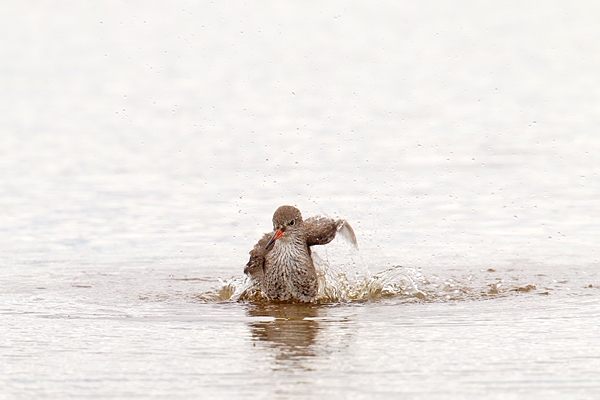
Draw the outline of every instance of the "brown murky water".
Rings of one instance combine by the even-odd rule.
[[[199,4],[176,3],[29,4],[13,2],[0,12],[0,209],[0,398],[149,398],[595,398],[600,391],[600,279],[597,244],[600,240],[600,156],[598,6],[516,2],[488,5],[466,2],[362,5],[350,3]],[[319,249],[323,301],[308,305],[237,300],[244,288],[243,267],[254,242],[271,227],[272,212],[281,204],[296,204],[306,216],[323,213],[347,218],[356,230],[360,251],[350,250],[341,240]]]

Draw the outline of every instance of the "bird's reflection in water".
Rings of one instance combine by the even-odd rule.
[[[275,320],[249,322],[249,326],[254,340],[264,342],[270,347],[276,350],[275,359],[277,366],[285,368],[307,368],[303,361],[315,356],[314,344],[319,331],[319,323],[316,319],[323,312],[319,306],[313,304],[291,303],[269,303],[267,304],[257,304],[249,305],[247,312],[250,317],[273,317]]]

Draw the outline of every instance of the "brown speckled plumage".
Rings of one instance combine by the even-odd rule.
[[[338,220],[322,217],[312,217],[304,221],[299,210],[292,206],[281,206],[275,212],[273,218],[274,232],[264,235],[250,252],[250,258],[245,268],[244,272],[261,285],[264,295],[271,300],[294,301],[310,302],[316,299],[318,292],[318,283],[316,270],[312,261],[310,246],[326,244],[333,240],[339,230],[342,234],[356,245],[356,240],[353,230],[345,220]]]

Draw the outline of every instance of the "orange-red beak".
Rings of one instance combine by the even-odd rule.
[[[268,250],[272,247],[276,240],[277,240],[283,236],[284,234],[284,233],[281,229],[277,229],[273,236],[269,241],[265,247],[266,250]]]

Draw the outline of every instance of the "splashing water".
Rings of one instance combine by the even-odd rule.
[[[375,275],[371,274],[367,265],[361,256],[359,250],[346,241],[336,239],[325,247],[312,248],[312,256],[317,272],[319,284],[318,303],[361,301],[386,297],[403,297],[415,299],[426,299],[426,294],[419,290],[417,283],[425,280],[422,275],[417,269],[396,266]],[[266,300],[259,285],[248,276],[235,277],[225,280],[220,279],[220,287],[196,297],[205,301],[262,301]]]
[[[319,280],[319,293],[318,302],[329,302],[366,300],[384,297],[418,297],[423,295],[418,288],[416,282],[423,279],[417,270],[400,266],[393,267],[376,275],[372,275],[367,265],[361,256],[360,252],[355,248],[342,241],[333,241],[332,245],[313,251],[313,257]]]
[[[395,266],[375,274],[371,273],[359,250],[346,240],[336,238],[326,246],[314,246],[311,250],[319,284],[317,303],[328,303],[371,300],[392,298],[405,302],[423,301],[438,302],[465,300],[477,300],[517,293],[535,292],[548,295],[549,283],[533,279],[524,283],[520,279],[504,277],[493,269],[481,269],[466,276],[443,277],[436,275],[425,277],[419,268]],[[220,286],[195,297],[203,301],[266,301],[259,284],[246,276],[239,276],[224,280],[219,278]]]

